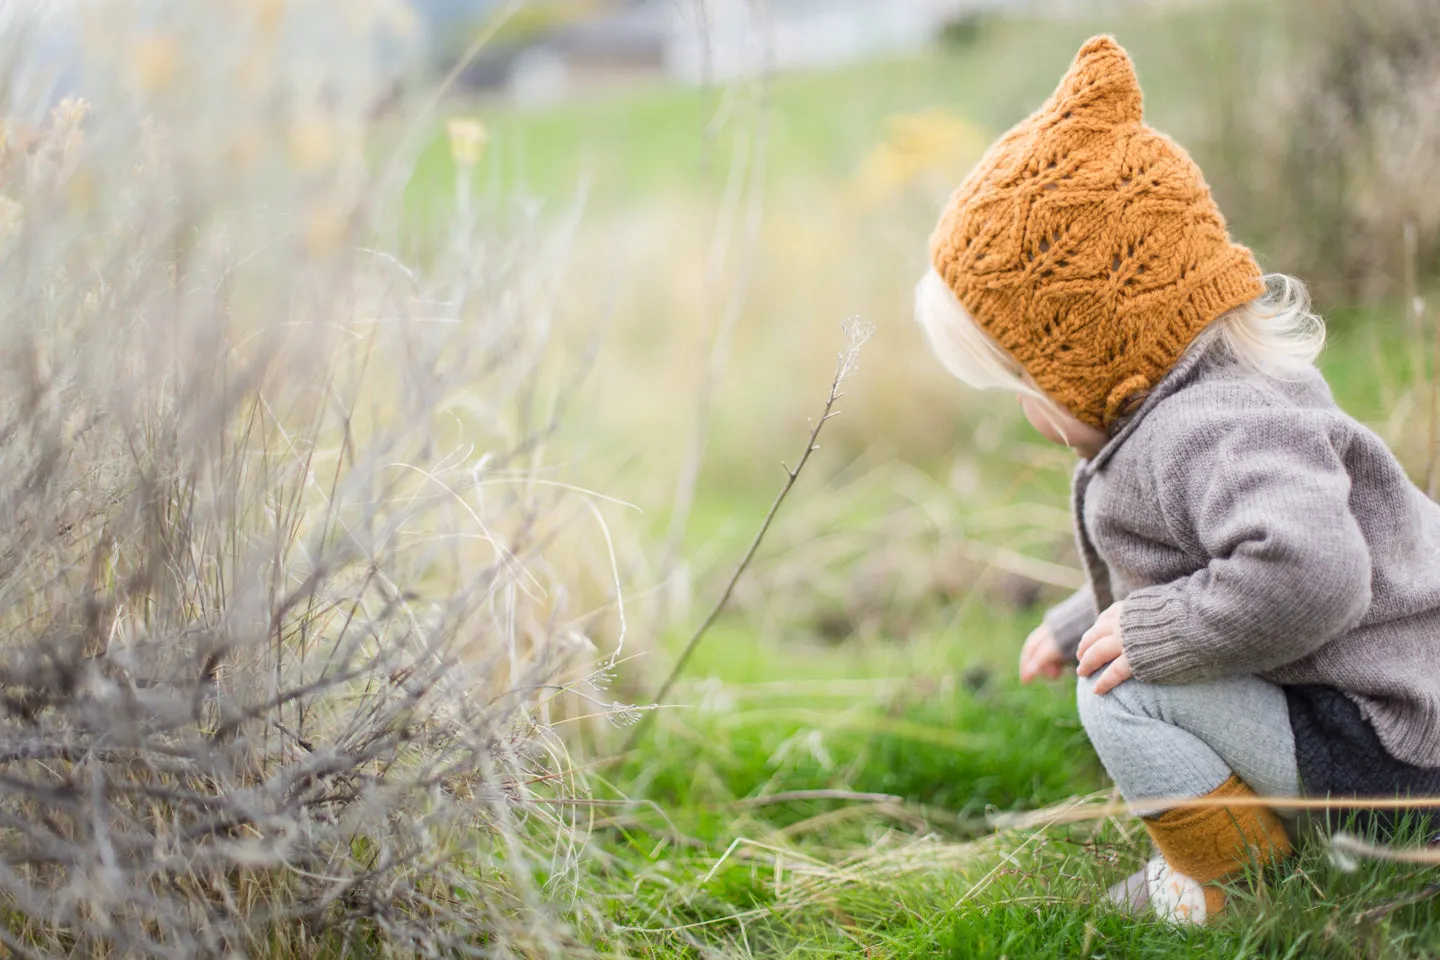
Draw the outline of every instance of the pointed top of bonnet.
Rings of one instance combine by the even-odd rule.
[[[1143,112],[1143,98],[1133,63],[1127,53],[1110,35],[1093,37],[1081,49],[1051,99],[1050,106],[1053,112],[1062,118],[1078,117],[1095,121],[1116,124],[1141,122]]]

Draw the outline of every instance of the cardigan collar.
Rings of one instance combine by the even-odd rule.
[[[1216,354],[1224,350],[1217,329],[1212,327],[1199,335],[1177,363],[1154,387],[1138,409],[1122,422],[1119,427],[1090,461],[1082,463],[1082,469],[1091,472],[1101,469],[1116,451],[1157,405],[1193,381],[1200,368],[1216,358]]]

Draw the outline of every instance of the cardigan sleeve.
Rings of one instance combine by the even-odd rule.
[[[1088,584],[1046,612],[1043,623],[1049,627],[1066,659],[1070,661],[1075,661],[1080,640],[1083,634],[1097,619],[1096,603],[1091,588]]]
[[[1151,461],[1160,507],[1174,538],[1208,559],[1188,578],[1133,591],[1125,599],[1120,624],[1123,647],[1135,676],[1149,683],[1178,683],[1257,673],[1303,658],[1354,627],[1363,618],[1371,599],[1371,561],[1368,546],[1350,506],[1351,482],[1342,455],[1330,437],[1327,418],[1317,412],[1257,405],[1248,409],[1222,406],[1192,410],[1168,435]]]

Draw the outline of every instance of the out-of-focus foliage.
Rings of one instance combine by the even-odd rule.
[[[1189,47],[1195,111],[1207,120],[1196,139],[1202,165],[1224,196],[1234,224],[1264,248],[1269,266],[1304,276],[1332,301],[1399,293],[1406,260],[1405,232],[1413,229],[1415,257],[1423,274],[1440,275],[1440,192],[1435,189],[1440,143],[1440,6],[1428,0],[1377,0],[1361,4],[1340,0],[1289,0],[1278,4],[1244,2],[1222,5]]]
[[[863,157],[854,175],[852,187],[858,202],[871,207],[893,201],[902,190],[918,188],[931,195],[951,185],[957,171],[971,166],[989,144],[991,134],[973,123],[939,110],[932,110],[921,113],[892,116],[886,120],[883,139]]]

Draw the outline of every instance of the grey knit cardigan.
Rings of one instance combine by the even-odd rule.
[[[1084,631],[1113,601],[1123,601],[1122,643],[1137,679],[1162,685],[1253,673],[1285,687],[1341,691],[1393,759],[1422,768],[1440,768],[1440,507],[1415,487],[1383,440],[1338,408],[1318,370],[1270,377],[1234,359],[1219,337],[1207,332],[1094,458],[1077,465],[1071,501],[1089,585],[1048,613],[1047,622],[1070,657]]]

